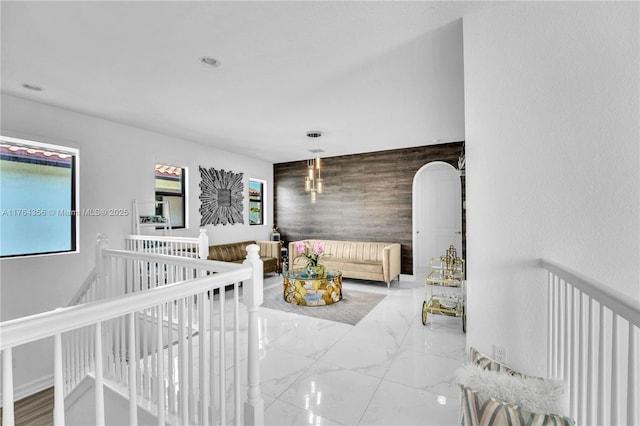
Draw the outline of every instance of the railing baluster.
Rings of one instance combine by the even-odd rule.
[[[610,416],[611,420],[610,424],[615,425],[619,423],[618,418],[619,420],[618,387],[618,317],[614,312],[612,315],[612,342],[611,346],[612,350],[611,359],[611,397],[610,401],[611,407]]]
[[[185,307],[186,299],[183,298],[178,301],[179,315],[179,369],[179,384],[180,402],[179,406],[180,418],[183,425],[189,424],[188,385],[189,387],[188,378],[187,351],[186,342]]]
[[[558,277],[553,275],[552,287],[553,295],[553,304],[554,302],[553,311],[553,335],[552,341],[553,341],[551,354],[552,360],[552,377],[559,377],[559,359],[560,333],[560,301]]]
[[[2,381],[3,385],[2,389],[3,401],[2,424],[5,426],[14,426],[14,400],[13,377],[13,371],[12,348],[6,348],[2,354],[2,362],[3,368]]]
[[[105,424],[104,398],[103,377],[103,360],[102,337],[102,322],[97,322],[95,326],[95,402],[96,409],[95,416],[96,425],[100,426]]]
[[[220,424],[218,421],[218,414],[216,411],[216,381],[215,374],[216,366],[214,362],[215,356],[215,314],[214,316],[215,308],[215,299],[214,290],[211,288],[209,295],[209,359],[212,361],[209,363],[210,369],[210,383],[209,387],[210,391],[210,399],[208,404],[210,408],[209,416],[212,424]]]
[[[126,384],[129,383],[126,378],[127,378],[126,367],[126,347],[127,349],[126,340],[126,320],[123,316],[119,320],[119,357],[119,361],[120,379],[122,384]]]
[[[239,283],[235,283],[234,288],[234,346],[233,350],[234,356],[234,389],[235,415],[234,417],[236,426],[241,424],[241,417],[240,368],[240,342],[239,337],[240,333],[239,320]]]
[[[194,330],[193,325],[193,297],[189,297],[186,301],[187,305],[187,315],[188,323],[187,327],[188,332],[187,336],[188,350],[188,370],[189,384],[188,391],[190,419],[189,424],[193,423],[193,417],[195,410],[194,384],[195,382],[194,378],[193,359],[193,334]]]
[[[69,374],[71,370],[70,358],[69,356],[71,352],[69,338],[69,334],[72,333],[67,333],[63,338],[63,358],[64,370],[66,373],[65,377],[68,379],[65,382],[65,395],[71,391],[72,387],[70,381],[68,380]]]
[[[209,334],[206,330],[207,326],[208,312],[208,308],[209,304],[207,298],[207,293],[203,292],[198,296],[199,304],[199,308],[198,312],[199,316],[198,344],[199,348],[199,390],[198,413],[199,425],[209,425],[208,408],[209,393],[208,389],[209,367],[211,358],[208,353],[209,345],[208,338]]]
[[[174,363],[174,353],[173,355],[174,344],[173,329],[174,331],[173,310],[173,302],[169,302],[167,308],[167,322],[168,326],[167,332],[168,338],[167,342],[168,346],[167,350],[168,354],[168,376],[169,378],[168,383],[169,403],[168,405],[170,413],[175,413],[177,409],[176,404],[176,397]]]
[[[588,328],[587,351],[587,386],[586,423],[590,425],[594,423],[596,400],[594,388],[595,368],[594,343],[594,319],[595,313],[593,309],[593,299],[588,296]]]
[[[156,320],[157,306],[155,307],[149,308],[149,319],[150,345],[151,347],[149,356],[150,370],[150,374],[149,387],[150,385],[149,398],[150,401],[156,401],[157,397],[156,393],[157,389],[155,385],[158,380],[157,365],[157,359],[161,351],[158,346],[158,342],[156,330]]]
[[[226,406],[225,402],[226,388],[226,363],[225,356],[226,352],[225,337],[225,288],[224,286],[219,289],[219,305],[220,313],[219,336],[219,370],[220,374],[219,381],[219,402],[220,420],[221,424],[226,425]]]
[[[164,383],[164,361],[163,350],[164,346],[163,339],[163,304],[156,306],[157,325],[156,323],[157,345],[157,378],[156,376],[157,397],[156,401],[158,408],[158,426],[164,426],[166,422],[165,419],[165,399],[166,393]]]
[[[598,393],[597,404],[598,409],[597,412],[597,424],[604,425],[606,413],[605,412],[606,404],[605,397],[606,399],[605,390],[605,344],[606,339],[605,330],[605,316],[604,305],[600,304],[599,317],[599,338],[598,361],[598,378],[597,385]]]
[[[577,398],[577,414],[576,419],[584,419],[585,397],[585,369],[584,334],[585,330],[584,323],[584,314],[583,310],[584,306],[584,301],[583,294],[580,290],[578,300],[579,305],[578,314],[578,320],[579,324],[577,353],[578,357],[577,368],[577,379],[578,379],[576,396]]]
[[[553,348],[555,328],[555,314],[554,310],[555,304],[555,299],[553,296],[553,275],[549,272],[547,272],[547,296],[548,300],[547,304],[548,308],[547,316],[549,323],[548,322],[547,341],[547,373],[551,378],[553,375],[553,354],[554,348]]]
[[[140,359],[141,366],[140,371],[141,380],[140,385],[142,399],[151,397],[149,391],[150,386],[148,381],[149,377],[149,347],[148,342],[149,338],[148,331],[148,310],[144,309],[139,315],[140,321],[139,319],[140,324],[141,338],[137,340],[142,347],[142,350],[136,354]]]
[[[638,389],[636,363],[638,359],[638,355],[636,349],[636,332],[637,328],[629,321],[628,340],[628,371],[627,394],[627,418],[626,423],[629,425],[635,425],[640,424],[639,414]]]
[[[89,343],[90,345],[89,336],[89,331],[87,327],[80,329],[81,341],[81,369],[80,371],[81,373],[79,381],[83,377],[88,373],[89,363]]]
[[[571,297],[570,298],[571,319],[570,347],[569,359],[570,361],[569,369],[570,379],[570,411],[573,418],[577,418],[577,413],[578,409],[577,404],[577,378],[577,370],[576,331],[576,313],[575,288],[571,285],[569,285]]]
[[[61,334],[56,334],[54,338],[54,414],[54,425],[65,425],[64,391],[63,364],[62,359],[62,343]]]
[[[77,330],[69,332],[69,338],[72,344],[72,348],[70,356],[71,360],[71,368],[69,372],[69,377],[68,379],[72,386],[75,386],[77,382],[77,355],[78,351],[77,336]]]
[[[558,298],[560,310],[559,313],[558,334],[557,361],[557,377],[564,379],[564,369],[563,371],[564,360],[563,356],[565,352],[565,347],[564,343],[566,334],[565,331],[566,299],[565,298],[564,283],[559,277],[558,280]]]
[[[137,425],[137,385],[136,381],[137,369],[137,355],[135,352],[136,344],[135,321],[135,313],[130,313],[128,316],[128,327],[129,331],[128,348],[128,361],[129,383],[128,382],[129,390],[129,425]]]
[[[569,362],[571,354],[570,352],[571,348],[569,344],[570,334],[570,316],[571,310],[570,287],[566,281],[562,280],[564,284],[565,295],[564,312],[564,326],[563,345],[563,349],[564,357],[562,367],[562,377],[569,385],[571,387],[570,377]]]

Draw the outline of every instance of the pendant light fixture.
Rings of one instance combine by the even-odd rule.
[[[323,193],[323,180],[321,177],[321,170],[322,166],[320,157],[313,159],[307,160],[307,173],[305,177],[305,191],[310,193],[310,197],[311,203],[316,203],[317,199],[317,194]],[[317,138],[322,135],[320,131],[309,131],[306,135],[310,138]]]

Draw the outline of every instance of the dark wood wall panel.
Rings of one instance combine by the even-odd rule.
[[[312,204],[308,193],[304,191],[304,178],[306,171],[306,161],[302,161],[274,164],[274,221],[279,227],[282,239],[286,242],[312,238],[344,240],[396,242],[402,245],[402,274],[413,274],[412,221],[412,188],[414,175],[423,166],[432,161],[445,161],[456,167],[462,148],[462,142],[451,143],[328,158],[323,159],[322,175],[325,184],[324,194],[318,194],[318,203]],[[465,214],[463,210],[463,257],[466,250]]]

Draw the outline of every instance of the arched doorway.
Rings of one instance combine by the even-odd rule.
[[[414,277],[419,277],[428,270],[430,258],[443,255],[450,245],[454,245],[461,258],[462,256],[462,202],[460,177],[458,171],[450,164],[439,161],[427,163],[414,175],[413,186],[413,271]]]

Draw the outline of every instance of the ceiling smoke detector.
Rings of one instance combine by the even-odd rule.
[[[323,135],[322,134],[320,131],[308,131],[306,134],[307,137],[312,138],[317,138]]]

